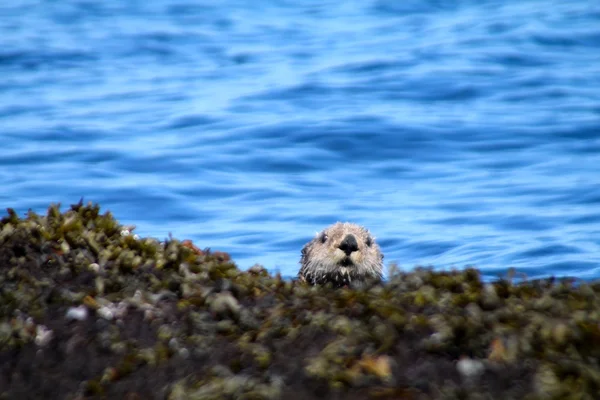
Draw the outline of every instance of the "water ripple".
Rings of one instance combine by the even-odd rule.
[[[67,1],[40,6],[34,0],[14,0],[1,7],[0,32],[6,45],[0,50],[0,118],[2,206],[42,212],[50,202],[75,203],[81,198],[100,202],[125,223],[136,224],[141,235],[190,238],[200,246],[229,251],[242,268],[259,262],[290,277],[296,274],[301,246],[328,223],[348,219],[368,226],[380,242],[388,263],[396,261],[405,269],[419,264],[446,268],[478,265],[490,280],[512,266],[534,278],[555,274],[600,277],[600,194],[597,183],[600,158],[600,14],[594,1],[551,3],[529,0],[518,3],[407,1],[289,3],[274,2],[211,4],[163,1],[122,3]]]

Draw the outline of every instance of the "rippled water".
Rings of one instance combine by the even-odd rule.
[[[134,223],[142,236],[192,238],[198,245],[230,252],[242,269],[257,262],[286,275],[296,274],[300,248],[316,231],[337,220],[364,223],[378,238],[388,262],[396,261],[404,268],[430,264],[443,268],[477,265],[491,278],[513,266],[532,277],[553,274],[600,278],[600,6],[596,0],[568,2],[427,1],[259,2],[128,1],[124,2],[11,0],[0,5],[0,206],[42,212],[50,202],[75,203],[83,196],[111,210],[123,223]]]

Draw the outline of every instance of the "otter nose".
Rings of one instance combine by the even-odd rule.
[[[353,252],[358,250],[358,244],[354,235],[348,233],[339,246],[339,250],[340,249],[345,252],[345,254],[349,256]]]

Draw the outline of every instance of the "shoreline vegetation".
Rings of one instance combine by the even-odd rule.
[[[199,248],[189,240],[141,238],[96,205],[79,203],[62,212],[57,204],[49,207],[46,216],[30,212],[21,218],[10,208],[0,221],[0,399],[158,399],[179,400],[224,399],[595,399],[600,391],[600,283],[562,279],[515,282],[509,277],[487,283],[482,281],[478,270],[435,271],[421,267],[407,273],[392,269],[386,282],[360,289],[314,287],[271,274],[259,265],[241,272],[226,253]]]

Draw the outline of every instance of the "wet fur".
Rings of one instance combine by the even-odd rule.
[[[318,234],[302,248],[301,267],[298,275],[300,279],[312,284],[322,284],[331,283],[334,287],[353,286],[351,287],[361,286],[368,281],[378,281],[382,278],[383,256],[379,247],[367,229],[352,223],[343,223],[339,222],[330,226]],[[339,246],[349,233],[355,237],[358,248],[348,256]]]

